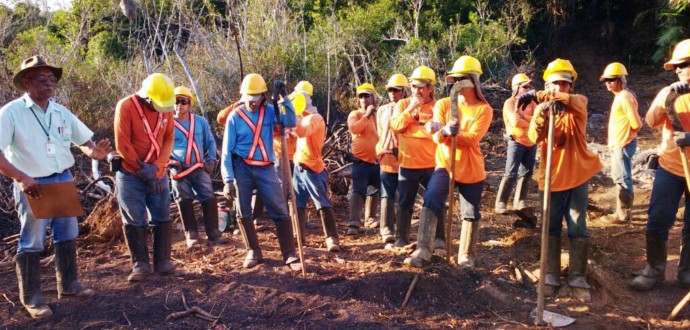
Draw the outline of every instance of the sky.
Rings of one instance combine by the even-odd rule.
[[[70,8],[72,0],[28,0],[28,1],[39,5],[39,7],[44,8],[46,7],[51,10],[66,9]],[[0,0],[0,3],[13,7],[14,4],[18,2],[26,2],[27,0]]]

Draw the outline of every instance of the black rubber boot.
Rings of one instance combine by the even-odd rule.
[[[395,240],[395,223],[396,219],[394,209],[395,211],[395,203],[389,198],[381,198],[380,228],[380,232],[383,243],[393,243]]]
[[[332,252],[336,252],[340,251],[338,234],[336,225],[332,210],[333,209],[329,207],[325,207],[319,210],[323,227],[324,232],[327,251]]]
[[[476,261],[476,245],[478,238],[479,221],[475,220],[463,219],[460,238],[458,257],[458,267],[466,269],[474,269]]]
[[[364,197],[356,193],[352,192],[351,200],[350,205],[350,218],[348,222],[348,229],[346,235],[357,235],[361,233],[361,229],[362,225],[361,217],[362,211],[364,207]]]
[[[445,225],[447,210],[445,206],[437,216],[438,222],[436,228],[435,237],[433,245],[433,251],[438,251],[442,252],[446,250],[446,238]]]
[[[665,280],[665,270],[667,258],[667,243],[661,235],[647,231],[646,234],[646,248],[647,264],[641,274],[632,281],[631,285],[635,290],[646,291],[653,289],[658,284]]]
[[[378,192],[374,194],[366,197],[365,208],[365,220],[364,226],[368,228],[379,228],[379,222],[376,218],[376,212],[378,209],[378,204],[380,200],[380,193]]]
[[[244,240],[247,251],[247,255],[243,263],[243,268],[252,268],[259,264],[259,263],[263,262],[263,258],[259,244],[258,238],[253,222],[252,218],[241,218],[239,222],[239,226]]]
[[[516,210],[523,210],[528,209],[527,202],[527,197],[529,192],[530,184],[532,180],[532,175],[526,176],[518,177],[515,189],[515,193],[514,197],[513,208]]]
[[[507,211],[507,202],[515,181],[514,179],[506,176],[504,176],[499,186],[499,187],[495,204],[495,213],[500,214],[505,214]]]
[[[279,244],[283,260],[292,270],[297,271],[301,271],[301,264],[299,259],[295,251],[295,242],[291,223],[290,218],[283,218],[276,222],[276,230],[279,242]]]
[[[682,235],[682,240],[680,250],[680,257],[677,277],[679,282],[684,286],[690,286],[690,234]]]
[[[41,280],[40,252],[24,252],[15,256],[16,272],[19,290],[19,297],[22,304],[32,317],[38,319],[52,316],[52,311],[42,298],[41,289]]]
[[[78,282],[76,244],[74,240],[53,245],[55,250],[56,273],[56,277],[58,293],[58,298],[62,298],[64,296],[73,296],[81,298],[87,298],[92,297],[95,293],[93,290],[85,288]]]
[[[398,209],[396,228],[397,227],[395,246],[398,247],[403,247],[410,244],[410,231],[412,214],[412,210],[402,210],[399,206]]]
[[[160,274],[165,275],[174,274],[175,270],[175,266],[170,261],[172,246],[172,222],[162,222],[155,225],[153,231],[153,253],[154,271]]]
[[[417,245],[417,249],[407,258],[403,260],[405,264],[420,268],[429,263],[433,253],[433,237],[436,235],[438,220],[436,216],[432,210],[427,208],[423,208],[421,214],[421,219],[420,219]]]
[[[589,242],[587,238],[575,238],[570,240],[569,245],[570,246],[568,283],[573,290],[574,295],[580,300],[586,302],[591,301],[591,296],[589,291],[591,288],[586,279]]]
[[[548,235],[548,244],[547,255],[546,270],[544,278],[544,282],[545,296],[553,296],[558,290],[560,286],[561,264],[561,237],[556,235]]]
[[[306,209],[304,208],[297,208],[297,212],[300,229],[300,231],[301,241],[303,245],[306,244]]]
[[[218,228],[218,215],[217,202],[216,198],[211,198],[202,203],[202,209],[204,220],[205,231],[206,231],[208,241],[217,244],[225,244],[230,243],[228,239],[224,237]]]
[[[128,277],[128,281],[133,282],[143,281],[150,273],[149,258],[147,242],[147,227],[142,227],[130,225],[124,225],[123,230],[125,234],[125,241],[130,253],[133,267],[131,274]]]
[[[193,205],[193,199],[183,199],[179,201],[178,200],[177,204],[179,212],[183,225],[185,233],[186,244],[189,249],[198,243],[198,227]]]

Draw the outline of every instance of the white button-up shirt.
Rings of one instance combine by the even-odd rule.
[[[82,145],[91,139],[94,133],[69,110],[56,102],[50,101],[45,112],[36,104],[28,94],[24,94],[23,96],[10,102],[0,109],[0,148],[9,162],[19,170],[34,178],[48,176],[54,173],[59,173],[73,166],[75,162],[74,158],[70,150],[71,144]],[[54,155],[48,155],[48,144],[52,144],[54,151]]]

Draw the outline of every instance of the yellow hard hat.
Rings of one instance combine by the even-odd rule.
[[[293,92],[288,98],[290,99],[294,108],[296,115],[301,115],[304,111],[306,107],[306,99],[304,95],[302,93],[304,92]]]
[[[426,66],[420,66],[414,70],[411,77],[408,79],[413,80],[423,80],[430,81],[432,85],[436,85],[436,75],[434,71],[430,68]]]
[[[479,76],[483,73],[479,60],[471,56],[464,55],[455,61],[452,69],[447,73],[449,74],[445,77],[446,81],[450,81],[454,77],[469,74],[475,74]]]
[[[356,92],[357,96],[358,96],[362,93],[370,93],[375,96],[377,95],[377,93],[374,87],[371,83],[365,83],[357,87]]]
[[[690,39],[685,39],[677,44],[674,50],[671,60],[670,60],[664,64],[664,70],[673,70],[677,64],[680,64],[689,60],[690,60]]]
[[[385,87],[387,89],[393,87],[402,88],[409,88],[409,82],[407,78],[402,74],[394,74],[389,78],[388,82]]]
[[[175,88],[174,92],[175,96],[181,95],[186,97],[190,99],[190,106],[193,106],[195,101],[194,95],[190,89],[184,86],[179,86]]]
[[[628,73],[624,65],[620,63],[616,62],[615,62],[608,64],[599,80],[602,81],[608,78],[615,78],[619,76],[623,76],[628,75]]]
[[[514,75],[512,79],[511,86],[513,89],[522,84],[531,82],[531,80],[526,74],[522,73],[517,73],[519,74]]]
[[[549,63],[545,71],[544,70],[543,78],[546,83],[551,83],[555,81],[563,81],[574,82],[577,78],[577,73],[569,60],[557,58],[557,59]]]
[[[151,100],[155,110],[164,113],[173,111],[176,101],[174,90],[175,88],[174,84],[169,77],[161,73],[153,73],[143,80],[140,94],[144,94]]]
[[[249,73],[251,74],[246,75],[243,80],[241,84],[240,90],[240,94],[245,95],[250,95],[259,94],[263,93],[267,91],[267,86],[262,76],[258,74],[254,73]]]
[[[313,86],[310,82],[306,81],[301,81],[295,86],[294,90],[298,92],[306,92],[309,96],[313,96]]]

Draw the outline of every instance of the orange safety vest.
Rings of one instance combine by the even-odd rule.
[[[268,154],[263,141],[260,136],[264,118],[265,112],[265,105],[262,105],[260,109],[258,122],[255,126],[250,118],[244,113],[244,108],[240,108],[236,111],[240,117],[249,127],[252,130],[254,137],[252,146],[246,158],[242,159],[249,165],[262,166],[266,166],[272,164],[268,159]],[[261,153],[263,161],[255,160],[251,159],[257,150],[257,146]]]
[[[195,170],[200,168],[204,168],[204,164],[201,160],[201,154],[194,140],[195,120],[195,115],[190,113],[190,128],[188,132],[181,123],[176,119],[174,120],[174,124],[176,128],[180,130],[187,138],[187,148],[185,158],[184,165],[192,165],[191,162],[192,150],[195,153],[197,162],[192,166],[181,172],[173,176],[173,179],[178,180],[186,176]]]
[[[137,97],[132,94],[131,98],[139,114],[144,126],[146,132],[151,142],[151,147],[146,157],[143,161],[147,163],[151,160],[155,153],[156,159],[160,154],[160,147],[156,140],[161,127],[163,122],[162,118],[163,114],[160,112],[158,112],[158,117],[156,125],[155,130],[151,130],[151,128],[145,116],[142,108]]]

